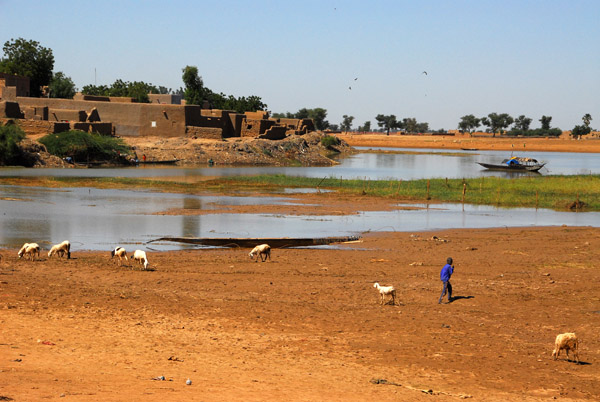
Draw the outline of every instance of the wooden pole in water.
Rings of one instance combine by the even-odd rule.
[[[427,200],[430,200],[431,199],[430,194],[430,181],[428,178],[427,183]]]
[[[462,198],[463,208],[464,206],[465,197],[466,191],[466,183],[463,183]]]

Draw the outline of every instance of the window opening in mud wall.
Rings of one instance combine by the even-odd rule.
[[[252,125],[250,124],[248,124],[247,127],[248,130],[252,129]]]

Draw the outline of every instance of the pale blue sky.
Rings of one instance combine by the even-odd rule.
[[[533,119],[532,129],[538,127],[541,115],[553,116],[552,126],[570,130],[586,112],[593,116],[592,127],[600,128],[600,0],[500,0],[344,1],[340,0],[280,1],[165,1],[28,1],[0,0],[0,44],[17,37],[35,40],[52,49],[55,57],[55,71],[62,71],[72,78],[78,88],[94,83],[110,85],[117,79],[142,81],[175,89],[182,86],[181,69],[187,65],[197,66],[206,86],[215,91],[238,96],[259,95],[273,112],[296,112],[299,108],[327,108],[329,123],[340,123],[344,114],[354,116],[354,128],[370,119],[374,128],[376,114],[394,114],[399,118],[412,117],[429,123],[431,128],[455,129],[462,115],[471,114],[481,117],[492,112],[507,113],[514,117],[523,114]]]

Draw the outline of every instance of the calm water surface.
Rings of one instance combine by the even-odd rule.
[[[230,237],[316,237],[352,235],[367,231],[419,231],[452,228],[475,228],[513,226],[551,226],[556,225],[583,226],[600,226],[600,213],[557,212],[543,209],[500,209],[491,207],[450,204],[423,206],[423,210],[375,211],[346,216],[288,216],[277,214],[215,214],[187,216],[152,215],[172,208],[213,209],[215,205],[274,204],[290,204],[290,200],[279,197],[218,197],[122,190],[100,190],[92,188],[74,188],[54,189],[13,186],[3,186],[0,201],[0,247],[20,247],[24,242],[36,241],[45,249],[66,239],[71,241],[74,249],[109,250],[118,245],[133,248],[170,250],[191,247],[178,244],[143,244],[149,241],[163,236]]]
[[[515,173],[492,171],[483,168],[476,162],[500,162],[511,155],[507,151],[457,151],[418,149],[384,148],[388,150],[414,152],[422,152],[422,154],[389,154],[361,153],[339,160],[340,164],[332,167],[155,167],[107,168],[81,169],[42,169],[8,168],[0,169],[0,176],[17,176],[22,177],[35,176],[80,177],[171,177],[195,179],[204,176],[225,176],[271,174],[282,174],[294,176],[323,178],[324,177],[376,179],[401,179],[406,180],[428,178],[463,178],[487,176],[515,177]],[[542,174],[600,174],[600,154],[572,153],[530,152],[522,155],[516,152],[514,156],[528,156],[548,163],[541,171]],[[517,176],[525,174],[516,172]],[[359,147],[358,150],[368,149]]]
[[[448,204],[433,206],[422,210],[373,212],[366,212],[350,216],[289,216],[273,214],[215,214],[192,216],[155,215],[154,213],[179,208],[211,210],[216,204],[227,205],[290,203],[287,199],[275,197],[216,197],[158,193],[149,191],[103,190],[88,188],[49,189],[33,187],[0,186],[0,247],[18,247],[25,242],[36,241],[44,247],[69,239],[75,249],[109,250],[117,245],[148,249],[147,241],[166,236],[227,237],[315,237],[352,235],[367,231],[413,231],[510,226],[600,226],[600,213],[578,213],[528,209],[500,209],[492,207]],[[171,177],[193,181],[203,177],[267,174],[283,174],[296,176],[380,179],[415,179],[440,177],[457,178],[493,175],[506,177],[510,173],[486,171],[475,162],[499,162],[511,153],[495,151],[452,151],[421,149],[384,149],[388,150],[407,151],[409,154],[387,154],[361,153],[340,160],[340,164],[333,167],[290,168],[270,167],[198,167],[194,168],[160,167],[92,169],[45,169],[1,168],[0,176],[37,177],[41,176],[84,177]],[[541,174],[600,174],[600,158],[598,154],[529,152],[525,155],[548,163]],[[153,244],[151,248],[174,249],[189,247],[176,244]],[[312,191],[307,189],[295,189],[287,192]]]

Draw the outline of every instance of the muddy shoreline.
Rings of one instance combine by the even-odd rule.
[[[596,228],[558,227],[550,228],[459,230],[418,233],[369,233],[358,243],[334,250],[274,249],[269,263],[252,262],[244,249],[202,250],[148,253],[151,271],[130,262],[121,267],[107,252],[72,251],[72,260],[41,258],[33,262],[16,259],[16,249],[0,250],[0,322],[2,329],[0,395],[17,400],[103,400],[107,401],[182,400],[418,400],[455,400],[471,396],[475,400],[598,400],[600,396],[600,342],[596,335],[600,302],[596,289],[600,274],[595,263],[600,257],[600,230]],[[574,330],[583,341],[579,355],[585,364],[550,359],[556,334]],[[456,271],[452,278],[456,300],[450,304],[436,304],[441,289],[438,272],[448,256],[454,257]],[[380,305],[374,281],[398,287],[398,305]]]

